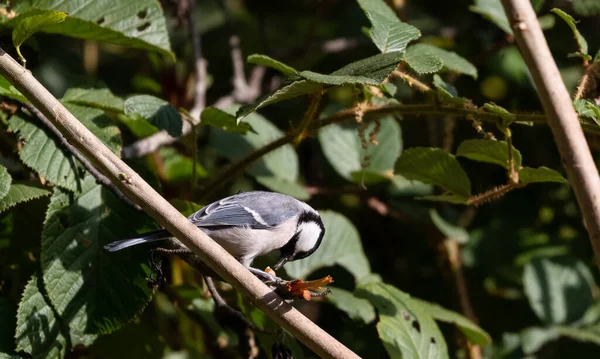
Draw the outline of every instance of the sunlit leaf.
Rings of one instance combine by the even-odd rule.
[[[107,88],[96,89],[92,88],[88,89],[82,88],[69,88],[63,96],[62,101],[89,107],[118,112],[124,112],[124,100],[121,98],[116,96]]]
[[[297,75],[299,71],[285,64],[266,55],[258,54],[253,54],[248,57],[247,61],[250,63],[270,67],[278,71],[287,76]]]
[[[215,127],[227,132],[236,132],[244,134],[249,131],[254,131],[249,123],[245,122],[237,122],[235,116],[224,111],[213,107],[209,106],[202,111],[201,116],[201,124]]]
[[[435,73],[442,69],[444,63],[440,57],[434,54],[421,44],[409,46],[405,53],[403,60],[415,71],[420,74],[428,74]]]
[[[20,203],[27,202],[31,200],[45,196],[49,196],[52,192],[47,188],[42,186],[38,183],[34,182],[26,183],[28,182],[22,182],[20,183],[13,183],[4,197],[0,199],[0,213],[1,213],[11,208]]]
[[[29,102],[11,83],[2,76],[0,76],[0,96],[4,96],[23,102]]]
[[[22,16],[17,17],[17,24],[12,34],[12,40],[19,56],[22,60],[24,59],[20,50],[20,46],[30,37],[35,33],[42,30],[46,27],[63,22],[68,15],[64,12],[54,11],[48,11],[41,14]]]
[[[449,51],[427,44],[416,44],[411,46],[407,49],[406,56],[418,54],[428,54],[440,59],[443,65],[443,70],[451,71],[462,74],[468,75],[476,79],[477,77],[477,68],[468,61],[454,52]],[[419,71],[413,67],[413,61],[407,61],[415,71]],[[439,69],[427,72],[425,73],[437,72]]]
[[[503,8],[500,0],[475,0],[475,5],[470,6],[469,9],[473,12],[477,13],[493,23],[501,29],[508,34],[512,35],[512,31],[510,25]]]
[[[589,54],[588,53],[588,45],[585,39],[578,30],[576,26],[576,21],[572,16],[557,8],[550,10],[563,19],[571,29],[578,45],[579,52],[585,55]]]
[[[370,302],[365,299],[357,297],[353,293],[340,288],[331,287],[331,293],[325,297],[325,300],[344,312],[353,320],[360,321],[366,324],[372,323],[376,316],[375,311]]]
[[[525,184],[540,182],[548,182],[567,183],[566,179],[558,172],[543,166],[536,168],[525,167],[519,170],[519,177],[520,183]]]
[[[506,141],[499,141],[479,139],[475,139],[473,140],[466,140],[461,143],[456,152],[456,156],[460,156],[468,158],[475,161],[490,163],[499,165],[509,169],[508,152],[508,146]],[[514,164],[516,169],[520,169],[522,162],[522,158],[520,153],[517,149],[513,147],[512,150]]]

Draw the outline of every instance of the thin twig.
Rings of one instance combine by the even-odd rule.
[[[194,125],[198,123],[200,114],[206,105],[206,88],[207,66],[207,61],[203,56],[201,39],[200,34],[196,31],[195,20],[195,0],[189,0],[188,11],[188,31],[193,45],[194,63],[196,75],[195,94],[193,107],[190,111],[190,114],[194,121]]]
[[[571,100],[549,48],[534,11],[530,2],[526,0],[501,0],[514,33],[518,46],[531,74],[544,109],[567,173],[569,181],[574,191],[582,213],[594,252],[597,265],[600,269],[600,178],[595,164]]]
[[[84,126],[45,88],[33,77],[32,73],[26,70],[4,51],[0,48],[0,74],[16,88],[55,125],[68,142],[88,158],[93,165],[98,168],[124,193],[135,203],[139,205],[160,225],[168,231],[195,254],[209,267],[278,324],[319,356],[326,358],[359,358],[357,355],[303,315],[258,279],[224,249],[193,224],[166,200],[161,196],[138,174],[109,149],[91,132]]]
[[[31,103],[23,102],[23,106],[25,107],[41,121],[44,125],[47,128],[52,132],[54,136],[60,143],[63,148],[64,148],[82,163],[87,170],[96,178],[96,180],[108,188],[120,199],[137,210],[141,210],[141,207],[135,204],[125,195],[105,176],[92,165],[88,159],[84,156],[63,137],[61,133],[46,116],[33,105]]]

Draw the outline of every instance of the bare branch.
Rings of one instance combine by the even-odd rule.
[[[502,0],[504,8],[513,30],[518,46],[531,74],[547,117],[549,125],[552,131],[568,175],[569,182],[573,188],[580,207],[588,231],[598,267],[600,268],[600,178],[573,105],[553,58],[534,11],[528,0]]]
[[[199,115],[206,106],[206,88],[207,66],[207,62],[202,53],[201,38],[199,34],[196,30],[195,21],[195,5],[196,0],[189,0],[188,9],[188,30],[193,46],[194,59],[196,78],[194,104],[190,112],[190,114],[195,123],[199,123]]]
[[[0,48],[0,73],[43,113],[72,145],[89,159],[95,167],[101,169],[112,182],[135,203],[141,206],[148,214],[198,256],[201,260],[286,330],[321,357],[328,358],[358,358],[358,356],[326,332],[317,326],[259,280],[226,251],[187,219],[149,185],[133,170],[111,151],[83,125],[26,70]]]

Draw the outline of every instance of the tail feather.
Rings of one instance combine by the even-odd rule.
[[[163,229],[142,234],[138,237],[129,238],[122,240],[113,242],[108,244],[103,247],[110,252],[118,251],[122,249],[137,245],[143,243],[147,243],[167,239],[173,236],[167,231]]]

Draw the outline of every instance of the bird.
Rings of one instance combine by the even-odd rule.
[[[279,258],[273,266],[273,270],[278,270],[288,262],[306,258],[317,250],[322,243],[325,233],[325,228],[319,213],[306,203],[288,195],[272,192],[258,190],[239,193],[216,201],[191,214],[188,219],[237,259],[240,263],[253,272],[251,265],[255,258],[277,250],[281,251]],[[107,244],[104,248],[111,252],[146,243],[172,239],[173,235],[163,228]],[[180,247],[186,248],[179,240],[173,239]]]

